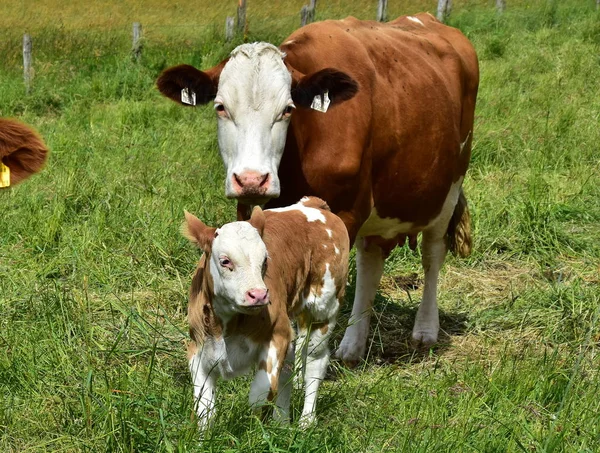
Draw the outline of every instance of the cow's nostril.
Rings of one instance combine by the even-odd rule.
[[[240,187],[243,187],[243,184],[239,176],[235,172],[233,175],[236,182]]]
[[[269,173],[268,173],[263,176],[261,181],[259,187],[262,187],[266,185],[269,179]]]

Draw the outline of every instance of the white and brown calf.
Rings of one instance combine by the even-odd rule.
[[[194,387],[194,396],[200,427],[205,428],[212,417],[215,400],[215,384],[218,377],[229,379],[246,373],[256,366],[256,374],[250,390],[250,405],[257,409],[270,400],[275,404],[274,419],[288,422],[292,375],[296,356],[305,383],[305,400],[300,424],[307,425],[314,420],[317,391],[325,375],[329,359],[328,341],[333,329],[346,286],[349,256],[349,237],[344,224],[319,198],[305,197],[299,203],[283,208],[262,211],[259,207],[255,208],[249,222],[244,221],[229,223],[218,229],[208,227],[187,211],[183,231],[185,236],[204,251],[192,281],[188,311],[191,341],[188,348],[189,364]],[[291,320],[296,320],[298,336],[294,351]]]

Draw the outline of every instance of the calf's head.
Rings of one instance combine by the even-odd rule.
[[[249,222],[234,222],[226,224],[218,229],[209,227],[192,214],[185,212],[185,222],[182,229],[183,235],[205,252],[204,271],[209,273],[213,283],[212,294],[214,308],[218,315],[229,317],[237,313],[254,314],[259,312],[261,308],[269,303],[268,290],[263,279],[266,270],[267,256],[266,247],[261,237],[264,226],[264,215],[260,207],[256,207]]]
[[[295,108],[310,108],[314,98],[328,96],[332,105],[353,98],[358,88],[357,83],[345,73],[328,68],[306,75],[301,74],[284,61],[285,54],[269,43],[253,43],[239,46],[220,64],[204,72],[188,65],[175,66],[164,71],[157,80],[157,86],[164,95],[183,105],[205,104],[213,100],[218,122],[218,143],[227,173],[225,185],[226,195],[248,204],[261,204],[280,195],[278,169],[282,156],[291,115]]]

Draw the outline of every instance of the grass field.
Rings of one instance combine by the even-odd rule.
[[[388,261],[376,303],[368,359],[353,371],[333,362],[318,401],[318,424],[306,431],[257,421],[247,405],[249,378],[220,384],[217,421],[204,444],[198,445],[185,353],[187,292],[198,255],[178,233],[185,208],[214,225],[235,219],[235,205],[223,196],[223,171],[216,143],[216,127],[211,108],[183,109],[160,96],[153,83],[164,67],[184,62],[208,68],[241,42],[223,43],[224,17],[235,13],[235,2],[202,1],[166,4],[158,1],[72,2],[69,6],[55,0],[24,0],[0,5],[0,116],[16,116],[38,128],[53,151],[46,170],[19,186],[0,193],[0,451],[169,452],[173,451],[250,452],[511,452],[515,451],[600,452],[600,94],[600,15],[593,0],[509,0],[506,13],[498,17],[490,0],[455,1],[450,22],[471,38],[479,53],[482,73],[472,163],[465,184],[474,220],[474,254],[467,260],[448,259],[441,277],[440,296],[442,340],[429,351],[413,351],[407,343],[422,288],[419,255],[399,248]],[[297,26],[303,1],[249,0],[249,40],[280,41]],[[319,0],[317,18],[375,17],[376,1]],[[33,37],[35,78],[32,94],[24,95],[20,43],[25,30]],[[389,16],[435,9],[434,0],[390,1]],[[144,25],[145,47],[140,64],[129,59],[131,21]],[[341,323],[346,323],[354,290],[353,278]],[[299,391],[291,402],[295,418],[301,410]]]

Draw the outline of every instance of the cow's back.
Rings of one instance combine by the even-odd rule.
[[[346,228],[340,218],[327,209],[309,207],[308,211],[296,209],[297,204],[285,208],[264,211],[265,217],[265,225],[263,237],[269,256],[265,280],[270,291],[281,291],[288,295],[289,301],[294,304],[300,303],[311,287],[322,285],[324,275],[329,271],[329,277],[335,280],[338,294],[343,294],[347,274],[350,245]]]
[[[460,144],[470,141],[478,82],[478,70],[476,54],[468,40],[457,30],[439,23],[429,13],[403,17],[386,24],[349,18],[339,21],[325,21],[309,25],[294,32],[281,46],[287,55],[286,61],[293,70],[305,75],[329,66],[347,73],[359,83],[359,91],[354,98],[330,109],[326,114],[309,110],[300,110],[294,113],[280,173],[294,182],[287,185],[291,198],[296,197],[295,186],[326,199],[334,212],[339,213],[346,222],[360,225],[374,206],[381,216],[399,218],[417,225],[424,225],[438,214],[451,184],[466,172],[470,155],[470,146],[461,148]],[[288,194],[282,193],[282,203],[286,203]],[[355,219],[349,219],[345,211],[351,212]],[[303,173],[293,175],[298,171],[299,164]],[[350,231],[351,239],[356,231]]]

